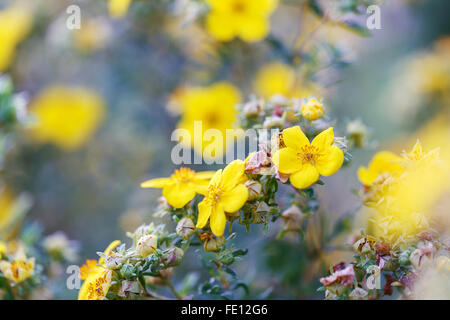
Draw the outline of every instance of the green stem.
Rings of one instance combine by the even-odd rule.
[[[174,296],[178,299],[182,299],[183,297],[179,295],[177,291],[176,291],[174,287],[169,280],[165,280],[165,284],[169,289]]]

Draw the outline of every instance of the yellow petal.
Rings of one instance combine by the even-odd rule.
[[[235,160],[228,164],[227,166],[223,171],[222,178],[223,188],[224,192],[232,189],[240,182],[242,177],[244,174],[245,165],[243,161],[241,160]]]
[[[375,181],[377,176],[372,173],[365,167],[359,167],[357,174],[359,180],[362,184],[367,186],[370,185]]]
[[[192,188],[190,188],[189,184],[185,183],[175,183],[177,184],[168,185],[163,188],[163,195],[169,204],[175,208],[182,208],[190,201],[195,197],[196,191]]]
[[[109,12],[112,17],[116,18],[120,18],[124,16],[127,12],[131,2],[131,0],[109,0],[108,5]]]
[[[295,126],[286,129],[282,131],[283,141],[286,146],[295,150],[298,150],[305,145],[309,145],[309,141],[308,139],[299,126]]]
[[[204,200],[198,204],[198,218],[196,226],[196,228],[203,228],[206,224],[208,220],[211,215],[212,209],[212,207],[208,205],[208,203]]]
[[[153,179],[143,182],[141,185],[142,188],[163,188],[167,185],[172,183],[172,180],[169,178],[155,178],[157,179]]]
[[[297,153],[294,149],[287,147],[288,148],[283,148],[277,151],[274,155],[272,159],[273,162],[277,167],[280,173],[289,174],[299,171],[302,166],[302,161],[298,158]]]
[[[233,19],[229,19],[227,15],[215,13],[214,11],[207,15],[206,26],[207,30],[212,36],[218,40],[223,41],[228,41],[232,39],[235,35],[235,27]]]
[[[263,39],[267,36],[270,28],[268,18],[267,20],[264,16],[255,16],[249,16],[244,19],[242,19],[237,28],[237,34],[245,41],[250,42],[254,42],[259,41]]]
[[[217,171],[202,171],[204,172],[199,172],[195,173],[194,179],[196,180],[199,179],[206,179],[208,180],[212,178],[216,172]]]
[[[326,152],[329,147],[333,144],[334,138],[334,132],[333,127],[330,127],[319,134],[314,138],[311,144],[319,149],[319,151]]]
[[[308,163],[304,164],[301,170],[291,175],[290,176],[290,181],[292,185],[296,188],[301,189],[306,188],[310,186],[317,181],[319,177],[319,173],[317,169],[312,165]]]
[[[223,208],[219,203],[212,211],[210,219],[210,225],[211,229],[214,234],[215,235],[219,237],[223,235],[225,229],[226,221],[226,216]]]
[[[315,164],[321,176],[328,176],[332,175],[338,171],[342,165],[344,160],[344,155],[342,151],[338,147],[333,145],[329,149],[329,150],[325,155],[321,155],[318,159]]]
[[[239,209],[243,207],[248,198],[248,190],[246,186],[242,184],[240,184],[230,191],[225,192],[221,197],[221,201],[220,203],[222,204],[225,211],[230,213],[238,211]]]

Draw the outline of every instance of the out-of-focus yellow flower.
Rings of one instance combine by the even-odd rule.
[[[254,89],[257,94],[265,99],[269,99],[275,95],[281,95],[287,98],[306,98],[312,95],[321,93],[317,85],[301,80],[299,75],[297,75],[295,70],[288,65],[278,62],[272,62],[262,67],[256,75],[254,83]]]
[[[358,170],[358,177],[361,183],[367,186],[369,186],[374,183],[377,178],[381,175],[385,173],[389,173],[391,175],[397,175],[401,173],[404,169],[402,165],[403,159],[391,152],[385,151],[381,151],[376,154],[370,162],[368,167],[360,167]]]
[[[269,18],[271,14],[278,5],[278,0],[207,0],[208,5],[212,8],[207,16],[206,25],[208,31],[212,36],[221,41],[227,41],[231,40],[235,37],[239,37],[243,40],[249,42],[259,41],[265,38],[269,32],[270,28]]]
[[[12,261],[0,261],[0,270],[3,274],[4,277],[13,282],[18,283],[23,281],[30,277],[33,273],[34,269],[35,259],[31,258],[27,259],[23,248],[19,248],[15,254]]]
[[[13,238],[14,236],[19,230],[22,223],[23,219],[27,212],[31,204],[29,197],[25,195],[15,196],[8,187],[3,187],[0,192],[0,239],[5,239],[7,240]]]
[[[337,172],[343,164],[344,158],[344,154],[338,147],[333,144],[334,140],[334,133],[332,127],[322,132],[314,138],[311,144],[299,126],[288,128],[282,131],[283,142],[287,146],[277,151],[272,158],[279,171],[284,174],[290,174],[289,178],[292,185],[297,188],[301,189],[309,187],[319,179],[319,175],[325,176],[329,176]]]
[[[87,260],[85,264],[80,268],[80,279],[85,280],[79,291],[78,300],[103,300],[106,296],[108,292],[111,285],[112,271],[105,268],[104,266],[105,262],[103,257],[100,257],[98,261],[94,260]],[[108,246],[104,252],[105,257],[106,256],[110,255],[115,248],[119,245],[121,241],[115,240]]]
[[[108,5],[108,9],[111,16],[115,18],[121,18],[126,15],[127,12],[132,0],[109,0]]]
[[[196,228],[203,228],[209,219],[211,229],[214,234],[219,237],[223,235],[226,223],[226,216],[225,212],[232,213],[237,211],[244,205],[248,198],[248,189],[244,184],[245,180],[245,176],[244,172],[245,166],[244,162],[240,160],[234,160],[223,170],[218,170],[212,178],[205,193],[205,198],[198,205],[199,214]]]
[[[83,22],[83,27],[78,30],[74,30],[74,44],[77,49],[82,52],[88,53],[96,51],[102,48],[106,45],[109,40],[111,36],[111,31],[109,25],[105,21],[98,19],[89,19]]]
[[[204,193],[211,177],[216,173],[209,171],[196,173],[195,171],[188,168],[183,167],[178,169],[172,174],[170,178],[158,178],[149,180],[141,184],[141,187],[146,188],[163,188],[163,195],[169,204],[176,208],[182,208],[195,197],[196,193]]]
[[[17,45],[26,37],[31,27],[33,18],[32,14],[28,8],[22,5],[13,5],[0,12],[0,71],[5,71],[11,63],[14,57]]]
[[[6,244],[2,241],[0,241],[0,258],[2,254],[6,252],[7,248]]]
[[[400,165],[388,179],[380,178],[385,174],[382,169],[378,171],[380,176],[373,179],[377,171],[375,169],[367,181],[371,183],[366,192],[377,194],[374,206],[375,212],[370,225],[373,229],[373,234],[394,246],[401,245],[410,241],[418,234],[430,227],[430,214],[435,205],[445,192],[449,190],[450,180],[449,170],[441,160],[439,156],[439,149],[434,149],[428,152],[424,152],[420,143],[418,141],[409,153],[404,152],[400,162],[395,156],[388,155],[386,159],[395,159],[386,165],[386,161],[381,161],[382,166]]]
[[[210,129],[214,129],[218,130],[223,138],[220,144],[222,148],[218,147],[211,150],[211,154],[202,154],[206,158],[210,157],[215,158],[221,156],[226,148],[226,131],[232,129],[237,119],[237,112],[235,105],[240,102],[241,96],[239,90],[228,82],[220,82],[207,87],[202,87],[188,88],[180,98],[181,109],[183,114],[182,118],[178,124],[178,128],[182,128],[188,130],[191,137],[191,141],[181,141],[190,145],[200,154],[211,144],[217,146],[216,141],[208,143],[203,143],[203,137],[205,132]],[[201,132],[196,132],[195,121],[201,121]]]
[[[52,143],[66,150],[74,150],[79,148],[86,143],[96,130],[103,119],[105,108],[103,99],[96,93],[90,90],[76,87],[60,86],[53,86],[46,89],[37,96],[32,102],[30,108],[31,113],[36,117],[37,123],[30,130],[30,134],[37,142],[46,143]]]
[[[319,119],[323,117],[324,113],[323,105],[315,98],[310,98],[312,99],[308,99],[306,103],[302,105],[301,114],[302,112],[303,117],[311,121],[314,121]]]

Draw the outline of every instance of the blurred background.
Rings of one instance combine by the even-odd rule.
[[[275,62],[287,64],[284,49],[296,41],[299,35],[310,34],[317,22],[303,5],[305,1],[282,1],[272,15],[270,36],[264,41],[248,43],[238,39],[224,43],[217,42],[202,29],[202,23],[195,20],[195,7],[186,10],[189,1],[133,1],[125,15],[119,18],[108,13],[108,1],[66,0],[36,0],[25,4],[13,18],[0,18],[0,71],[11,75],[17,92],[23,92],[31,119],[28,127],[20,131],[3,161],[2,183],[14,194],[28,193],[33,202],[27,221],[38,221],[47,234],[60,230],[80,243],[79,265],[87,258],[93,259],[114,239],[125,240],[124,233],[154,219],[160,190],[140,189],[139,184],[149,178],[168,176],[176,167],[169,159],[173,143],[169,139],[180,118],[176,110],[176,92],[185,86],[207,86],[218,81],[227,81],[239,88],[243,103],[253,94],[266,95],[257,80],[263,67]],[[327,108],[340,122],[335,126],[344,135],[348,122],[359,119],[368,127],[367,147],[354,152],[352,165],[327,179],[326,194],[320,195],[332,217],[336,219],[359,207],[360,200],[351,191],[359,188],[356,171],[360,165],[366,165],[377,150],[386,149],[398,152],[411,149],[416,139],[420,137],[426,150],[436,147],[436,135],[449,145],[445,135],[432,131],[438,127],[447,133],[450,117],[450,37],[449,2],[444,0],[389,0],[381,5],[381,29],[371,31],[369,36],[359,29],[345,30],[334,25],[321,27],[310,36],[334,45],[332,49],[339,53],[339,64],[319,67],[308,80],[319,86]],[[336,263],[350,256],[344,251],[322,252],[316,266],[309,263],[307,250],[295,239],[275,240],[276,228],[263,235],[259,229],[250,236],[236,226],[243,233],[236,241],[249,250],[249,256],[236,268],[242,280],[252,284],[253,297],[290,298],[321,298],[322,293],[316,293],[318,265]],[[65,24],[69,15],[65,10],[74,3],[81,8],[81,29],[70,30]],[[187,258],[173,277],[181,279],[187,271],[202,277],[199,261]],[[68,112],[63,105],[82,104],[92,109],[87,116],[81,111]],[[74,298],[78,292],[65,289],[63,282],[56,298]],[[24,2],[0,0],[0,9],[5,10]],[[34,127],[40,116],[53,130]],[[70,123],[83,127],[83,133],[73,135]],[[354,228],[364,227],[364,219],[356,218]],[[355,17],[364,27],[366,16]],[[211,166],[192,165],[197,171]],[[265,83],[275,80],[269,77],[258,81]],[[308,52],[309,40],[302,43]],[[309,50],[317,50],[312,43]]]

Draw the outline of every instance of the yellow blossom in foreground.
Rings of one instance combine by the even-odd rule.
[[[371,220],[371,226],[374,235],[395,246],[404,244],[415,238],[420,232],[424,231],[430,227],[430,215],[436,204],[448,190],[450,177],[448,169],[439,157],[439,149],[434,149],[428,152],[423,151],[421,144],[418,141],[409,153],[404,152],[400,162],[396,161],[403,169],[390,176],[387,185],[384,179],[377,178],[368,191],[378,193],[377,201],[373,206],[375,210],[374,216]]]
[[[333,144],[334,140],[334,133],[332,127],[322,132],[314,138],[311,144],[299,126],[296,126],[283,130],[282,135],[283,141],[286,147],[279,150],[273,155],[273,161],[278,168],[279,172],[285,174],[290,174],[289,180],[293,186],[299,189],[307,188],[313,184],[319,179],[319,175],[325,176],[329,176],[337,172],[343,164],[344,158],[344,154],[338,147]]]
[[[115,18],[121,18],[121,17],[125,16],[131,3],[131,0],[109,0],[108,5],[108,9],[111,16]]]
[[[189,88],[184,92],[180,101],[183,114],[182,118],[178,124],[178,128],[186,129],[190,135],[191,141],[181,141],[186,145],[194,148],[197,153],[202,154],[206,158],[216,158],[221,156],[226,148],[226,141],[227,129],[231,130],[237,119],[237,111],[235,107],[240,101],[240,94],[239,90],[228,82],[220,82],[207,87],[201,87]],[[215,129],[220,135],[217,142],[214,136],[211,142],[206,141],[205,132],[210,129]],[[196,123],[202,125],[196,127]]]
[[[19,248],[16,252],[12,261],[0,261],[0,270],[4,277],[13,282],[17,283],[21,282],[25,280],[31,276],[34,270],[35,259],[33,258],[27,259],[23,248]]]
[[[248,198],[248,188],[244,185],[245,179],[244,171],[245,167],[244,161],[239,160],[235,160],[228,165],[224,170],[218,170],[212,178],[205,193],[205,198],[199,203],[198,208],[199,214],[196,228],[203,228],[209,219],[211,229],[214,234],[219,237],[223,235],[226,223],[226,216],[225,212],[232,213],[237,211],[244,205]]]
[[[361,183],[367,186],[369,186],[374,183],[377,178],[384,173],[388,173],[392,175],[400,174],[404,169],[402,165],[403,159],[391,152],[385,151],[381,151],[376,154],[370,162],[368,167],[360,167],[358,170],[358,177]]]
[[[60,86],[53,86],[46,89],[37,96],[32,102],[30,108],[31,113],[36,117],[36,123],[30,130],[31,137],[38,142],[45,143],[52,143],[66,150],[75,150],[85,144],[93,134],[103,119],[105,108],[103,100],[98,94],[90,90],[76,87]]]
[[[210,171],[196,173],[196,172],[188,168],[183,167],[178,169],[172,174],[170,178],[158,178],[149,180],[141,184],[141,188],[163,188],[163,195],[164,197],[170,205],[176,208],[182,208],[195,197],[196,193],[204,193],[209,182],[214,173]]]
[[[87,260],[85,264],[80,268],[80,279],[85,280],[79,291],[78,300],[103,300],[106,296],[109,290],[111,283],[112,271],[105,268],[104,265],[105,262],[103,257],[100,257],[98,261],[94,260]],[[115,248],[119,245],[121,241],[115,240],[108,246],[104,252],[106,256],[110,255]]]
[[[265,38],[269,32],[270,28],[270,24],[269,19],[271,14],[278,5],[278,0],[206,0],[211,8],[206,21],[206,27],[208,31],[212,36],[221,41],[227,41],[231,40],[235,37],[239,37],[243,40],[249,42],[259,41]]]
[[[275,95],[281,95],[287,98],[305,98],[315,94],[319,94],[319,88],[314,84],[301,80],[300,77],[293,68],[285,64],[278,62],[272,62],[262,67],[255,76],[254,87],[255,92],[264,99],[269,99]]]
[[[324,113],[324,111],[322,103],[320,102],[315,98],[310,98],[312,99],[308,99],[306,103],[302,105],[301,111],[302,115],[302,116],[311,121],[314,121],[319,119],[323,117]]]
[[[33,18],[31,12],[25,7],[21,5],[14,5],[12,6],[0,11],[0,71],[5,71],[11,63],[14,57],[17,45],[24,39],[30,30]]]

